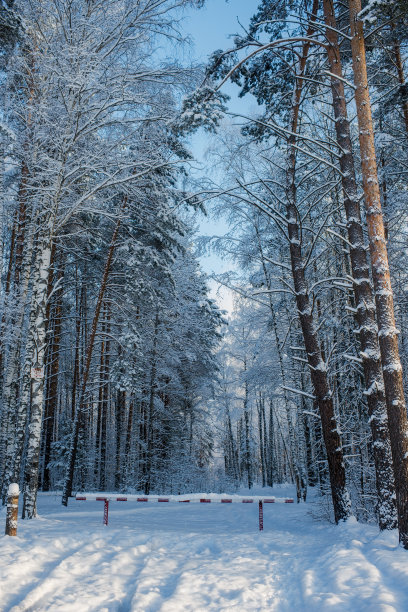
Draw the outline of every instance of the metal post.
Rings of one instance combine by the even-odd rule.
[[[262,500],[259,500],[259,530],[262,531],[263,529],[263,504]]]
[[[19,487],[17,483],[11,483],[8,488],[7,507],[5,535],[13,536],[17,536],[17,527],[18,509],[19,491]]]
[[[109,501],[110,500],[106,499],[104,501],[104,513],[103,524],[106,526],[108,526],[108,519],[109,505]]]

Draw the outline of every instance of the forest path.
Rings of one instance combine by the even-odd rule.
[[[39,520],[19,522],[18,538],[2,538],[0,553],[0,611],[5,612],[136,612],[160,612],[249,610],[254,611],[392,611],[403,612],[408,610],[408,553],[397,548],[397,533],[381,534],[373,527],[358,524],[352,520],[338,527],[313,519],[313,503],[266,505],[264,509],[264,532],[258,532],[258,505],[240,504],[163,504],[111,503],[109,527],[102,526],[103,502],[70,502],[68,508],[60,506],[60,498],[54,495],[39,495]],[[293,490],[278,488],[266,494],[291,495]]]

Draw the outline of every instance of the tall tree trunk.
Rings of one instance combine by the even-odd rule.
[[[48,278],[50,267],[52,244],[52,218],[48,215],[44,223],[44,228],[40,235],[37,246],[37,254],[34,275],[35,282],[33,291],[30,322],[29,339],[27,346],[27,356],[25,370],[26,380],[30,375],[30,369],[35,367],[43,373],[41,378],[30,378],[31,387],[31,410],[27,436],[27,447],[24,480],[24,496],[22,517],[30,519],[36,517],[36,502],[38,486],[40,448],[44,393],[44,361],[46,345],[46,315]],[[30,400],[30,394],[23,390],[21,401],[22,405],[28,407]],[[24,385],[28,390],[28,384]]]
[[[116,394],[115,413],[115,435],[116,439],[115,452],[115,490],[120,490],[122,485],[121,478],[121,445],[122,423],[125,415],[126,397],[126,391],[118,389]]]
[[[77,284],[77,271],[75,273],[76,283],[75,302],[76,306],[75,311],[76,320],[75,325],[75,337],[74,360],[74,364],[73,379],[71,395],[71,415],[73,420],[75,417],[77,398],[77,391],[80,378],[80,354],[81,332],[81,317],[86,318],[85,297],[85,285],[83,282],[81,288],[80,297]]]
[[[378,330],[375,317],[375,309],[364,239],[352,148],[352,142],[345,98],[342,67],[337,31],[337,27],[332,0],[323,0],[328,45],[327,49],[331,74],[331,84],[337,143],[340,151],[340,167],[342,174],[342,185],[347,223],[348,240],[350,245],[351,270],[354,281],[353,286],[356,308],[355,316],[358,327],[365,386],[372,435],[378,497],[378,517],[380,529],[392,529],[396,527],[396,511],[394,495],[394,483],[387,417],[387,410],[378,337]]]
[[[23,158],[21,169],[21,174],[18,192],[18,207],[15,220],[13,227],[10,247],[9,262],[5,286],[5,296],[8,296],[11,289],[11,279],[14,263],[14,291],[15,295],[19,291],[20,279],[23,269],[26,241],[26,230],[28,219],[27,198],[29,171],[27,163]],[[28,76],[29,90],[28,105],[29,109],[27,121],[27,127],[30,128],[32,113],[31,106],[35,91],[31,72]],[[0,383],[2,379],[4,360],[2,341],[3,333],[0,334]],[[7,325],[4,311],[2,316],[1,331],[2,333]],[[23,148],[26,153],[27,151],[29,142],[25,141]]]
[[[408,549],[408,424],[403,385],[402,368],[399,353],[397,331],[395,323],[393,297],[384,230],[374,142],[374,135],[368,86],[363,25],[358,16],[361,10],[361,0],[349,0],[351,33],[352,39],[351,43],[357,115],[358,121],[363,185],[367,215],[367,225],[374,286],[380,347],[387,404],[396,493],[400,542]]]
[[[51,483],[50,476],[50,471],[48,466],[51,456],[51,447],[58,404],[58,382],[59,366],[60,348],[62,325],[62,292],[60,291],[56,299],[52,334],[52,338],[49,347],[48,354],[49,366],[47,380],[47,392],[45,400],[44,419],[44,463],[42,485],[43,491],[49,491]],[[60,261],[60,267],[57,279],[57,283],[62,280],[64,273],[63,267]]]
[[[19,299],[17,321],[12,320],[12,324],[16,323],[14,327],[15,334],[12,351],[11,370],[9,365],[8,379],[4,389],[2,419],[0,435],[0,474],[6,461],[5,472],[3,479],[3,499],[5,499],[8,478],[12,475],[16,454],[19,469],[18,450],[19,446],[14,434],[16,424],[22,423],[20,418],[25,418],[27,414],[23,414],[27,406],[19,407],[19,414],[16,420],[18,390],[20,377],[18,373],[20,368],[20,354],[22,345],[21,334],[23,328],[25,301],[28,292],[34,244],[34,236],[36,215],[32,214],[32,209],[27,207],[27,193],[29,174],[28,166],[24,158],[22,163],[18,197],[19,203],[17,225],[14,244],[12,241],[7,279],[7,293],[10,289],[11,271],[14,249],[14,293]],[[32,105],[35,94],[35,87],[33,79],[34,69],[33,54],[29,58],[30,69],[27,74],[28,95],[27,104],[28,110],[26,125],[29,134],[32,121]],[[0,381],[3,375],[4,359],[3,347],[0,345]],[[3,312],[1,333],[8,324]],[[30,234],[27,238],[27,228],[29,219],[31,221]],[[29,145],[27,139],[22,147],[26,153]],[[21,469],[13,470],[19,474]],[[11,440],[7,440],[8,436],[12,436]],[[21,274],[24,278],[21,283]],[[26,424],[24,420],[24,432]]]
[[[142,393],[142,398],[138,404],[139,418],[139,433],[138,456],[138,489],[144,489],[146,481],[147,459],[148,430],[147,423],[148,420],[147,413],[146,403],[144,399],[145,389]]]
[[[105,340],[106,310],[104,314],[104,309],[102,306],[102,318],[100,332],[101,337],[100,348],[99,377],[98,402],[97,407],[97,414],[95,438],[94,461],[94,477],[95,485],[97,488],[100,478],[100,460],[101,438],[102,411],[103,405],[104,381]]]
[[[260,453],[261,473],[262,483],[262,487],[266,487],[266,471],[264,449],[264,441],[265,433],[263,429],[264,400],[260,392],[259,397],[257,404],[258,418],[259,447]]]
[[[43,412],[44,390],[44,377],[29,379],[31,368],[36,367],[38,371],[44,370],[44,362],[46,343],[47,291],[53,241],[63,177],[63,162],[60,168],[55,184],[52,199],[40,203],[44,210],[39,218],[36,263],[34,271],[34,283],[31,308],[29,338],[26,351],[27,357],[23,383],[22,406],[27,405],[27,413],[30,400],[29,386],[31,381],[31,407],[30,420],[27,433],[27,447],[24,475],[24,485],[23,518],[33,518],[36,514],[36,501],[38,488],[39,470],[39,461],[41,442],[41,428]]]
[[[135,399],[132,397],[129,402],[129,406],[127,418],[126,435],[125,446],[124,450],[125,470],[125,478],[121,480],[121,486],[127,488],[129,485],[129,475],[131,464],[131,456],[130,458],[132,436],[133,428],[133,419],[134,407]]]
[[[151,476],[153,460],[153,442],[154,428],[153,423],[155,410],[154,408],[155,404],[157,381],[156,382],[157,370],[157,345],[158,337],[159,317],[157,312],[156,314],[154,328],[153,344],[152,349],[150,370],[149,403],[147,418],[147,434],[146,438],[147,444],[145,481],[144,492],[147,496],[151,489]]]
[[[230,412],[228,406],[226,408],[227,439],[227,447],[228,465],[229,469],[228,473],[236,483],[239,481],[238,455],[233,433],[232,428]]]
[[[245,471],[245,464],[243,448],[243,432],[242,434],[243,426],[243,420],[241,416],[237,423],[237,438],[238,460],[238,466],[239,476],[240,482],[243,478],[243,475]]]
[[[109,383],[110,355],[110,341],[109,337],[110,331],[110,311],[108,303],[106,306],[106,316],[105,327],[106,331],[105,350],[105,356],[103,368],[103,375],[101,417],[100,453],[100,477],[99,486],[102,491],[106,489],[106,470],[107,448],[107,429],[109,406],[110,387]]]
[[[25,240],[25,236],[27,217],[27,185],[29,174],[27,165],[24,161],[22,167],[22,172],[19,190],[19,204],[18,227],[16,238],[15,251],[14,276],[14,285],[19,286],[22,271],[22,267],[24,255]]]
[[[28,296],[34,248],[34,232],[30,231],[25,250],[22,281],[19,287],[17,309],[15,316],[13,335],[13,342],[8,358],[3,391],[3,406],[0,437],[0,471],[3,475],[2,496],[4,504],[6,500],[8,485],[12,482],[19,482],[21,461],[27,417],[27,405],[18,401],[21,377],[21,360],[22,338],[26,313],[25,306]]]
[[[18,230],[19,211],[18,208],[15,212],[15,216],[10,239],[10,246],[8,260],[7,272],[3,292],[1,285],[1,278],[0,281],[0,293],[2,293],[3,311],[0,327],[0,393],[2,393],[3,387],[3,379],[5,355],[5,346],[4,342],[5,332],[7,328],[6,317],[6,313],[11,286],[11,280],[13,267],[15,246]],[[3,245],[2,246],[2,252],[4,252]]]
[[[244,412],[245,434],[245,469],[247,473],[247,479],[248,489],[251,489],[253,486],[253,472],[251,451],[250,438],[250,426],[249,403],[249,395],[248,384],[245,380],[244,387]]]
[[[312,383],[321,418],[322,430],[327,456],[334,513],[336,523],[349,517],[351,513],[351,507],[349,495],[346,486],[346,478],[342,447],[339,429],[335,415],[332,394],[329,383],[326,365],[323,359],[309,296],[302,253],[302,238],[299,223],[299,214],[297,209],[296,164],[296,138],[304,73],[310,44],[305,42],[299,64],[298,71],[293,94],[290,127],[290,135],[288,139],[287,168],[286,211],[292,273],[298,314],[309,365]],[[317,14],[317,0],[313,4],[312,16]],[[309,37],[314,30],[313,17],[308,32]]]
[[[399,41],[395,38],[393,46],[395,61],[402,98],[401,102],[404,120],[405,129],[408,137],[408,107],[407,88],[402,61]],[[394,30],[393,24],[392,29]]]
[[[274,429],[273,406],[272,399],[270,399],[269,410],[269,421],[268,444],[267,446],[268,450],[268,461],[267,484],[268,486],[272,487],[274,483],[275,467],[274,437]]]

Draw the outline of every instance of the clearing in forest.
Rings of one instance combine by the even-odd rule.
[[[111,503],[108,528],[102,525],[103,502],[77,502],[71,499],[67,508],[61,506],[59,495],[39,494],[39,519],[19,522],[17,538],[3,537],[0,549],[0,610],[6,612],[28,611],[43,612],[132,612],[270,611],[403,612],[408,610],[408,553],[397,546],[398,532],[379,534],[377,527],[359,524],[353,520],[337,527],[314,517],[313,500],[305,504],[271,504],[264,507],[264,532],[258,532],[258,504],[163,504]],[[250,494],[283,496],[294,495],[293,487],[284,486],[266,490],[257,488]]]

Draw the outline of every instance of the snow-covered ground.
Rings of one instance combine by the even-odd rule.
[[[264,506],[264,532],[258,532],[258,508],[256,504],[147,504],[124,502],[111,503],[108,528],[102,525],[103,502],[80,502],[71,500],[67,509],[61,506],[59,496],[39,495],[39,520],[19,521],[17,538],[2,537],[0,551],[0,611],[64,612],[111,611],[163,612],[232,610],[294,612],[333,611],[356,612],[408,611],[408,552],[397,547],[397,532],[381,534],[373,527],[360,525],[353,521],[337,527],[313,518],[310,504],[273,504]],[[284,487],[266,491],[268,495],[284,496],[293,495],[293,489]],[[5,514],[3,510],[0,519],[4,526]],[[252,494],[265,494],[259,489]]]

